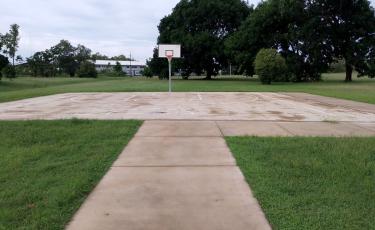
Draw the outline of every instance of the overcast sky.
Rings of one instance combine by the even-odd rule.
[[[91,49],[95,52],[99,52],[110,56],[124,54],[128,56],[130,52],[137,60],[144,60],[152,55],[153,48],[156,44],[156,40],[158,35],[157,26],[161,18],[170,13],[179,0],[112,0],[108,1],[102,0],[19,0],[15,1],[8,1],[0,6],[0,33],[4,33],[9,29],[9,25],[15,23],[19,24],[21,28],[21,39],[19,52],[23,57],[27,57],[38,51],[44,50],[58,43],[59,40],[66,39],[70,41],[74,44],[82,44]],[[260,0],[249,0],[250,3],[255,4]],[[372,0],[373,6],[375,0]]]

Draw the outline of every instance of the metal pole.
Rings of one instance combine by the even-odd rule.
[[[232,77],[232,66],[230,62],[230,77]]]
[[[171,80],[172,76],[171,70],[172,72],[171,67],[171,61],[173,60],[169,59],[168,61],[169,65],[169,93],[173,92],[172,91],[172,78]]]
[[[132,56],[130,51],[130,76],[133,77],[132,64]]]

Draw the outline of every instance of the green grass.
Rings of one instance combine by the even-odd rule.
[[[239,165],[274,229],[352,229],[374,229],[375,221],[375,137],[369,138],[270,138],[245,137],[230,137],[227,141]]]
[[[257,79],[241,77],[233,78],[223,77],[209,81],[196,79],[190,80],[174,80],[173,85],[174,91],[181,92],[303,92],[321,95],[370,103],[375,104],[375,79],[370,79],[366,78],[356,79],[351,83],[344,83],[344,74],[325,74],[322,82],[306,83],[281,83],[270,85],[262,85]],[[117,78],[101,77],[97,79],[57,78],[39,78],[21,77],[11,81],[3,79],[0,83],[0,102],[10,101],[38,96],[42,96],[60,93],[79,92],[164,92],[168,90],[168,85],[167,81],[161,81],[157,79],[135,78],[137,79],[125,78]]]
[[[102,177],[141,124],[141,121],[102,121],[66,120],[64,121],[0,121],[0,128],[0,187],[0,229],[63,229],[89,193]]]

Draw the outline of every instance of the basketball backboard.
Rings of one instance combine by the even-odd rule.
[[[159,58],[181,58],[181,45],[179,44],[159,44],[158,48],[159,52]]]

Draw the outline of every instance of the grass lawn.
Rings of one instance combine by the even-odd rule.
[[[344,74],[325,74],[323,77],[324,81],[311,83],[279,83],[271,85],[262,85],[257,79],[241,77],[232,78],[224,77],[209,81],[196,79],[188,80],[177,79],[173,81],[173,85],[174,91],[181,92],[303,92],[364,102],[375,104],[375,79],[362,78],[360,79],[355,78],[353,83],[344,83]],[[21,77],[11,81],[4,79],[0,82],[0,102],[10,101],[38,96],[42,96],[60,93],[77,92],[165,92],[168,90],[168,82],[156,79],[138,78],[133,79],[129,78],[119,78],[101,77],[97,79],[57,78],[39,78]]]
[[[112,163],[137,130],[141,123],[140,121],[102,121],[67,120],[63,121],[0,121],[0,186],[0,229],[63,229],[89,193],[107,171]]]
[[[275,138],[240,137],[229,137],[227,141],[239,165],[272,226],[276,229],[375,229],[375,137],[369,138]]]

